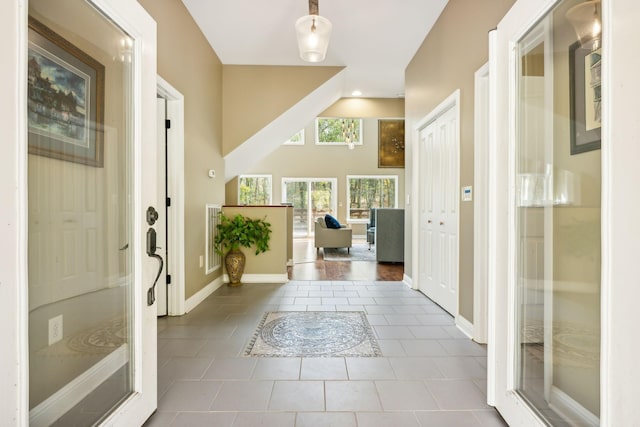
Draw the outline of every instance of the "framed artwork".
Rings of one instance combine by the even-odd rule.
[[[105,70],[104,66],[40,22],[30,17],[29,23],[28,72],[28,139],[29,153],[97,167],[103,167],[103,134]]]
[[[405,129],[405,120],[401,119],[387,119],[378,121],[378,167],[383,168],[389,167],[392,168],[404,168],[405,164],[405,139],[404,135]]]
[[[592,49],[593,42],[581,45],[579,41],[569,47],[570,93],[570,151],[572,155],[594,150],[600,149],[601,145],[601,49]]]

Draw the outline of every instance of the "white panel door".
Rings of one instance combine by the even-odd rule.
[[[459,152],[457,107],[450,107],[420,131],[419,135],[420,147],[420,186],[421,190],[420,205],[420,290],[453,315],[457,315],[458,303],[458,199]]]

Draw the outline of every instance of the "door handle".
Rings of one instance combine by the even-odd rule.
[[[154,305],[155,299],[155,288],[163,269],[164,261],[161,255],[157,254],[156,251],[158,247],[156,245],[156,232],[154,228],[150,227],[147,232],[147,246],[146,251],[148,256],[151,257],[156,258],[160,264],[158,272],[152,285],[147,292],[147,302],[148,306]]]
[[[445,224],[444,223],[442,220],[440,223],[441,226]]]
[[[432,220],[429,220],[427,221],[429,225],[430,224],[432,223]]]

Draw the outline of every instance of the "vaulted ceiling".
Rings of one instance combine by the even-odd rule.
[[[387,98],[404,96],[404,70],[446,5],[447,0],[319,0],[319,14],[332,22],[333,30],[326,60],[318,65],[345,66],[342,96],[351,96],[352,91],[359,89],[364,97],[378,97]],[[182,0],[185,5],[219,57],[223,64],[246,65],[312,65],[301,60],[298,55],[294,24],[299,17],[308,14],[308,0]]]

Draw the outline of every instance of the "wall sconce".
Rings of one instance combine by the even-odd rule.
[[[330,21],[323,17],[319,16],[318,0],[309,0],[309,15],[299,18],[295,25],[297,36],[297,40],[300,56],[304,61],[311,62],[322,62],[325,58],[332,29],[332,25]]]

